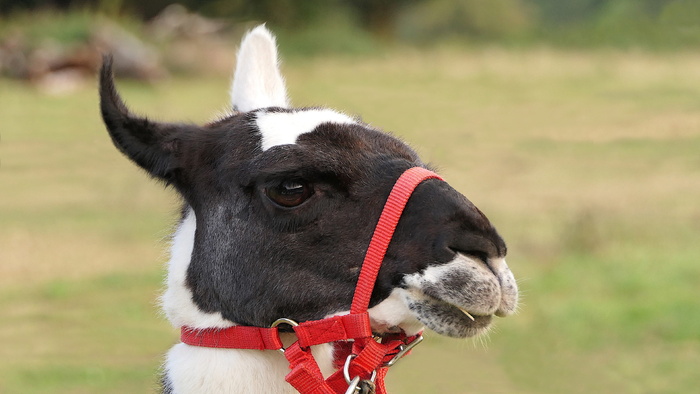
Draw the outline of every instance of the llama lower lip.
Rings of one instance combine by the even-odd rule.
[[[478,335],[485,331],[491,323],[494,315],[479,315],[468,312],[462,308],[453,305],[449,305],[455,315],[459,317],[458,321],[462,324],[461,328],[463,333],[460,337],[469,337]]]
[[[468,326],[469,325],[480,325],[486,321],[490,322],[493,315],[480,315],[473,313],[471,313],[460,307],[454,305],[448,304],[451,309],[453,313],[457,314],[458,310],[460,317],[460,321],[466,322]]]
[[[421,300],[415,300],[409,304],[409,308],[414,312],[417,319],[423,324],[432,330],[439,334],[453,337],[462,338],[474,336],[484,332],[491,322],[493,317],[492,315],[480,315],[471,313],[462,308],[435,298],[424,295]]]

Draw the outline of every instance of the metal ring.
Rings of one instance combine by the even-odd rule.
[[[347,384],[351,384],[351,379],[349,375],[349,365],[351,360],[357,356],[358,355],[353,354],[349,354],[345,361],[343,368],[343,374]]]
[[[352,359],[353,359],[358,356],[355,354],[349,354],[345,361],[343,368],[343,375],[345,379],[347,384],[350,385],[354,380],[359,378],[359,375],[352,379],[350,379],[349,370],[350,363]],[[377,370],[373,370],[371,376],[369,380],[370,382],[374,382],[376,378],[377,374]],[[359,380],[358,383],[359,385]]]
[[[295,327],[299,325],[296,321],[286,318],[280,318],[278,319],[272,323],[270,327],[273,328],[278,326],[282,324],[287,324],[293,327]]]
[[[291,319],[285,318],[279,318],[271,324],[270,328],[274,328],[282,324],[286,324],[291,326],[292,327],[297,327],[299,324],[295,321]],[[286,349],[284,347],[280,347],[282,348],[276,350],[280,351],[283,355],[284,354]],[[281,343],[281,338],[280,341]]]

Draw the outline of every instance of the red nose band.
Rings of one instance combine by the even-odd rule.
[[[425,180],[432,178],[442,180],[442,178],[433,172],[420,167],[414,167],[405,171],[396,182],[385,204],[381,215],[375,228],[374,233],[364,259],[350,310],[350,314],[363,312],[367,310],[374,285],[386,252],[402,213],[410,197],[417,186]]]

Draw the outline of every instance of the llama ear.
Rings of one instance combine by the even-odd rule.
[[[99,80],[100,104],[102,117],[108,131],[115,146],[130,159],[155,177],[170,181],[172,171],[175,167],[175,151],[178,145],[176,137],[177,131],[187,126],[154,122],[132,115],[119,95],[114,85],[111,56],[104,56]]]
[[[245,112],[264,107],[281,107],[285,108],[289,107],[284,81],[279,69],[275,37],[266,29],[264,25],[260,25],[251,31],[244,37],[237,55],[237,63],[231,89],[231,102],[234,110]]]

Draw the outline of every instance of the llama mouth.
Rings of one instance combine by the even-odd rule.
[[[390,332],[395,325],[411,336],[426,327],[441,335],[458,338],[472,337],[486,332],[493,320],[493,316],[505,316],[513,313],[517,305],[517,288],[513,278],[504,261],[495,260],[487,265],[483,261],[459,254],[453,261],[429,267],[424,271],[405,276],[402,286],[394,289],[387,299],[369,310],[373,328],[377,332]]]
[[[437,333],[442,335],[461,338],[474,336],[485,332],[493,320],[493,316],[504,316],[514,313],[517,306],[517,285],[503,258],[493,258],[486,261],[462,254],[457,254],[453,260],[447,263],[428,267],[422,272],[409,275],[403,278],[407,289],[404,300],[415,319]]]
[[[433,331],[441,335],[458,338],[463,338],[475,336],[484,333],[490,325],[494,315],[481,315],[470,312],[462,308],[423,294],[421,298],[414,298],[407,300],[408,307],[414,314],[417,320]]]

